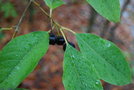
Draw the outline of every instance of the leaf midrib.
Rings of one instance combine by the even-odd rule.
[[[104,57],[104,60],[103,57],[100,55],[93,49],[82,39],[78,36],[76,37],[79,37],[90,49],[94,51],[94,53],[100,57],[101,59],[107,63]],[[119,75],[121,75],[125,78],[127,78],[123,75],[122,74],[122,73],[115,68],[114,68],[112,64],[108,62],[108,64],[117,72],[121,74]]]
[[[12,70],[11,68],[11,72],[9,72],[5,78],[6,79],[3,79],[0,83],[0,84],[4,82],[13,72],[12,71],[16,70],[15,69],[15,67],[17,67],[19,64],[24,63],[20,61],[25,60],[25,56],[26,57],[29,55],[30,51],[34,51],[34,49],[39,43],[40,45],[39,41],[40,43],[43,39],[42,37],[42,39],[37,41],[38,44],[34,44],[33,48],[31,47],[26,55],[24,55],[23,59],[22,59],[18,62]]]
[[[73,64],[72,67],[73,67],[74,64],[74,66],[74,68],[76,69],[75,72],[77,73],[76,76],[77,74],[77,78],[80,82],[82,86],[82,84],[81,80],[79,80],[80,75],[79,75],[78,71],[79,72],[77,68],[76,67],[75,62],[74,62],[72,57],[71,56],[70,54],[71,59],[72,58],[71,62],[73,62],[70,64]],[[82,87],[80,87],[81,89],[82,90]]]
[[[70,56],[72,55],[68,55],[72,58],[71,63],[72,65],[73,63],[72,68],[74,64],[75,71],[77,74],[76,73],[77,77],[77,78],[80,82],[81,84],[79,85],[83,85],[79,72],[79,69],[78,71],[77,66],[74,61],[72,57]],[[80,86],[81,90],[82,90],[82,86]],[[76,50],[75,52],[77,52]],[[78,53],[79,53],[79,52],[78,51]],[[79,78],[80,78],[81,79],[79,79]]]

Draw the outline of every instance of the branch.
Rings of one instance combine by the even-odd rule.
[[[15,37],[19,30],[21,24],[24,18],[27,11],[33,0],[30,0],[23,13],[22,14],[22,15],[19,20],[18,24],[16,25],[14,35],[13,33],[12,39]]]
[[[55,21],[52,17],[52,11],[50,9],[50,15],[39,5],[41,4],[39,4],[35,1],[32,2],[46,15],[51,21],[51,24],[53,24],[60,29],[61,34],[62,33],[64,32],[61,32],[62,29],[65,30],[72,32],[74,34],[76,33],[72,30],[68,28],[64,27]],[[63,36],[64,36],[64,35],[63,34]]]
[[[35,1],[32,2],[44,13],[47,17],[51,19],[51,18],[47,12],[39,5],[41,4],[39,4]]]

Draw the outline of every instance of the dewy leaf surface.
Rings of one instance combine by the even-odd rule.
[[[103,90],[103,88],[102,87],[99,79],[94,68],[93,69],[93,65],[90,63],[90,59],[89,62],[88,62],[86,58],[83,57],[81,53],[69,45],[68,45],[66,50],[65,53],[64,57],[63,72],[63,83],[66,90]]]
[[[95,35],[91,34],[76,34],[76,36],[80,50],[86,58],[88,58],[90,62],[94,65],[97,72],[100,77],[100,79],[102,79],[112,84],[118,85],[122,85],[129,84],[131,81],[131,76],[130,69],[127,62],[126,62],[125,58],[118,47],[116,45],[109,41],[103,39]]]
[[[65,3],[61,0],[44,0],[46,4],[49,8],[54,9],[64,4]]]
[[[0,88],[16,88],[23,79],[31,72],[32,72],[35,67],[38,63],[38,62],[46,52],[48,48],[49,42],[49,36],[48,32],[40,31],[36,32],[35,32],[21,36],[18,37],[9,42],[2,50],[0,53]]]
[[[87,0],[87,1],[98,13],[106,18],[111,21],[115,22],[119,22],[120,20],[120,7],[119,0]]]

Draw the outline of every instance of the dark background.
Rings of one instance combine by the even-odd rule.
[[[53,17],[54,19],[62,25],[72,29],[76,32],[80,33],[81,32],[93,33],[113,42],[121,48],[131,66],[132,72],[134,76],[134,0],[120,0],[121,6],[121,22],[116,24],[108,21],[97,13],[94,10],[89,4],[85,3],[85,0],[64,0],[67,4],[60,7],[54,10]],[[48,51],[46,55],[41,59],[38,65],[34,71],[21,83],[19,87],[21,88],[25,88],[33,90],[64,90],[64,88],[62,82],[62,69],[63,55],[64,51],[62,50],[62,46],[50,46]],[[9,27],[13,26],[17,24],[20,17],[26,6],[28,2],[28,0],[2,0],[2,2],[0,5],[0,26],[3,27]],[[32,4],[29,9],[23,22],[21,25],[20,30],[17,36],[29,33],[35,31],[47,31],[51,29],[50,25],[49,20],[36,6]],[[134,90],[134,84],[132,83],[128,85],[122,86],[114,86],[102,81],[105,90]],[[0,32],[0,49],[9,42],[12,36],[14,31],[12,30],[10,31],[6,31]],[[10,2],[14,7],[16,13],[17,14],[13,13],[10,15],[11,11],[8,16],[5,16],[5,12],[1,8],[1,5],[7,2]],[[75,40],[73,35],[69,33],[66,33],[68,37],[68,40],[77,44]],[[49,12],[49,11],[48,7],[44,4],[43,0],[37,0],[46,11]]]

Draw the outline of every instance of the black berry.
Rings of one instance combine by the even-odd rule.
[[[64,36],[57,36],[56,40],[56,44],[59,45],[63,45],[65,42],[64,38],[62,37]]]
[[[55,45],[56,41],[56,36],[52,33],[50,33],[49,36],[49,44],[51,45]]]
[[[75,48],[75,44],[71,42],[67,42],[70,43],[68,44]],[[66,43],[64,43],[63,48],[64,52],[66,49]]]

